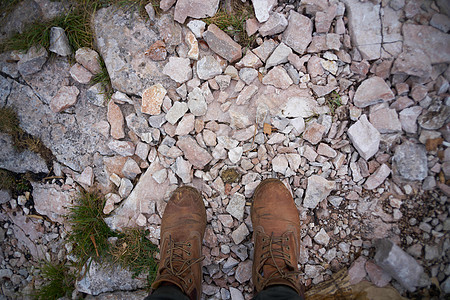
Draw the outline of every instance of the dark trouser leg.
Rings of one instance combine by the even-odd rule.
[[[301,296],[293,289],[288,286],[282,285],[273,285],[275,286],[270,286],[263,290],[259,293],[252,299],[257,300],[303,300],[305,299]]]
[[[167,286],[161,286],[156,289],[152,294],[147,296],[144,300],[189,300],[189,299],[181,290],[181,289],[174,285],[169,285]]]

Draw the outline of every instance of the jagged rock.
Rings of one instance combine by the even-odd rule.
[[[369,2],[361,2],[358,0],[344,0],[348,12],[349,22],[349,30],[352,40],[352,44],[357,47],[362,56],[363,59],[372,60],[380,58],[382,38],[381,29],[382,29],[380,17],[380,5]]]
[[[229,203],[226,209],[227,212],[238,220],[241,221],[243,220],[245,203],[245,196],[239,193],[235,193],[231,198]]]
[[[61,56],[67,56],[71,54],[72,52],[68,39],[63,28],[59,27],[52,27],[50,31],[50,44],[49,51],[53,52]]]
[[[407,49],[418,49],[424,52],[429,59],[431,64],[444,63],[450,62],[450,51],[442,51],[442,49],[450,49],[450,35],[443,32],[430,26],[420,25],[405,23],[402,28],[404,39],[404,47]]]
[[[106,113],[105,109],[87,104],[83,101],[78,101],[74,108],[74,114],[59,114],[57,115],[50,110],[49,106],[41,102],[30,87],[14,82],[8,100],[8,106],[13,108],[17,113],[20,123],[21,128],[28,133],[38,138],[50,149],[57,160],[74,170],[80,172],[90,165],[93,165],[94,153],[98,153],[106,155],[112,154],[107,145],[107,138],[100,133],[92,130],[96,123],[105,118]],[[67,63],[65,72],[68,74],[69,66]],[[65,70],[56,69],[61,73]],[[51,63],[58,64],[58,60]]]
[[[85,275],[75,283],[77,291],[95,296],[105,292],[122,291],[131,291],[144,288],[147,285],[146,274],[143,273],[137,276],[133,276],[132,272],[123,268],[118,264],[107,266],[93,261],[87,266],[90,266]]]
[[[164,168],[158,161],[154,161],[147,169],[144,174],[140,177],[138,182],[135,187],[127,198],[123,200],[120,206],[116,208],[112,215],[106,218],[105,221],[112,230],[120,230],[127,227],[136,227],[137,225],[136,221],[140,214],[150,214],[155,213],[155,204],[158,202],[163,201],[169,185],[168,179],[162,183],[159,183],[151,176],[155,173]]]
[[[353,99],[353,103],[358,107],[362,108],[374,104],[385,101],[391,100],[395,98],[394,94],[384,80],[380,77],[374,76],[362,82],[356,91]]]
[[[69,208],[73,206],[73,201],[78,193],[74,189],[68,190],[63,189],[56,184],[47,184],[37,183],[31,182],[33,189],[32,193],[34,202],[34,206],[36,210],[39,214],[48,216],[52,221],[60,223],[64,223],[69,212]]]
[[[273,35],[283,32],[288,25],[288,22],[284,15],[280,13],[276,13],[271,14],[269,18],[259,29],[260,34],[264,37],[264,36]]]
[[[415,144],[408,142],[404,142],[404,143],[396,147],[394,156],[393,157],[393,161],[397,171],[401,177],[407,180],[423,180],[427,175],[428,170],[427,165],[427,157],[425,148],[423,145]]]
[[[111,80],[112,87],[124,93],[142,96],[144,89],[157,83],[162,84],[166,89],[174,87],[174,82],[168,79],[168,77],[162,73],[164,62],[151,60],[146,57],[142,47],[147,45],[151,45],[158,40],[164,40],[167,46],[171,44],[170,38],[177,39],[171,32],[171,27],[164,23],[165,19],[161,17],[158,27],[161,37],[156,32],[157,29],[147,25],[136,10],[127,10],[126,12],[121,8],[110,6],[111,7],[99,9],[96,13],[93,20],[93,28],[97,46],[103,58]],[[166,40],[163,36],[165,33],[170,35]]]
[[[206,114],[207,110],[207,104],[204,96],[201,89],[197,88],[194,88],[192,92],[189,93],[188,98],[188,105],[189,109],[194,116],[202,116]]]
[[[209,55],[204,57],[197,62],[197,74],[200,79],[205,80],[211,79],[218,75],[222,74],[222,69],[219,63],[213,56]]]
[[[433,101],[426,111],[419,116],[418,121],[419,124],[422,128],[430,130],[435,130],[441,128],[445,123],[448,119],[450,115],[450,108],[437,99],[438,100]]]
[[[198,144],[192,137],[188,136],[183,136],[185,137],[180,137],[176,144],[178,148],[182,150],[184,155],[189,161],[192,165],[200,169],[206,165],[212,160],[212,156],[205,149],[201,148]]]
[[[298,13],[291,9],[288,20],[289,24],[288,25],[282,36],[282,41],[293,50],[299,54],[303,54],[308,46],[312,39],[312,30],[313,26],[312,22],[309,18]]]
[[[411,49],[401,53],[394,62],[391,72],[393,74],[405,74],[410,75],[427,78],[431,76],[432,68],[431,63],[429,58],[422,50],[418,49]]]
[[[114,103],[114,101],[110,101],[108,104],[107,119],[110,125],[111,131],[110,130],[111,136],[115,139],[120,139],[125,137],[124,128],[124,118],[122,112],[119,107],[119,106]]]
[[[357,150],[360,155],[366,160],[367,160],[377,153],[379,147],[380,141],[380,134],[376,128],[368,121],[366,115],[362,115],[359,120],[348,129],[348,135],[353,145]]]
[[[267,75],[263,77],[262,83],[266,85],[270,84],[271,85],[277,88],[286,89],[291,85],[293,84],[293,82],[284,68],[280,66],[276,66],[266,74]]]
[[[370,114],[370,123],[381,133],[391,133],[400,132],[402,129],[397,113],[394,109],[384,108],[375,111]]]
[[[14,8],[10,13],[5,15],[0,26],[0,42],[11,37],[16,33],[21,33],[25,30],[26,26],[41,20],[43,16],[41,7],[34,1],[32,0],[26,0],[16,4]]]
[[[56,95],[52,98],[50,105],[51,110],[56,113],[60,112],[76,104],[77,98],[79,94],[79,89],[74,86],[64,86],[59,89],[59,90]]]
[[[41,70],[42,66],[44,65],[47,60],[48,54],[44,47],[39,45],[37,46],[32,46],[27,52],[20,60],[17,64],[18,70],[22,76],[30,75],[37,72]]]
[[[269,19],[269,15],[273,7],[277,4],[277,0],[253,0],[252,2],[256,18],[261,23],[265,22]]]
[[[145,51],[145,55],[149,57],[151,59],[155,61],[161,61],[165,60],[167,56],[167,52],[166,45],[163,41],[159,40],[158,40],[150,46],[150,48]]]
[[[164,66],[163,73],[178,83],[183,83],[191,79],[192,77],[192,69],[190,65],[190,61],[189,58],[171,57],[170,57],[168,63]]]
[[[304,207],[314,209],[320,202],[326,198],[333,189],[335,189],[335,182],[327,180],[320,176],[313,175],[308,178],[308,183],[303,204]]]
[[[95,105],[100,107],[104,107],[107,99],[104,89],[104,88],[100,82],[90,87],[86,92],[86,97],[89,102]]]
[[[74,80],[75,79],[78,82],[84,84],[86,84],[90,82],[93,76],[94,75],[90,72],[80,64],[78,63],[77,63],[73,65],[70,70],[70,74]]]
[[[415,291],[417,287],[426,286],[430,281],[424,271],[423,267],[413,258],[399,247],[387,239],[377,240],[375,244],[376,250],[375,258],[376,264],[398,281],[406,289],[411,292]]]
[[[214,24],[211,24],[208,26],[208,30],[203,33],[203,37],[212,51],[216,53],[225,59],[229,62],[234,62],[238,60],[242,57],[242,50],[240,45],[238,44],[228,35]]]
[[[160,84],[155,84],[149,88],[145,89],[142,95],[142,101],[141,112],[152,115],[157,115],[161,113],[161,106],[163,102],[165,96],[167,92],[165,88]]]
[[[0,151],[0,168],[9,170],[16,173],[24,173],[28,171],[35,173],[49,173],[45,160],[36,153],[29,150],[18,151],[13,147],[13,143],[12,139],[9,135],[4,133],[0,133],[0,147],[3,151]]]
[[[187,17],[191,17],[195,19],[200,19],[208,17],[213,17],[217,11],[219,4],[220,0],[206,0],[208,1],[200,0],[178,0],[175,6],[174,20],[178,21],[178,22],[183,24]]]
[[[387,165],[386,164],[382,164],[367,180],[364,185],[364,189],[365,188],[369,190],[372,190],[376,188],[384,182],[386,178],[390,175],[391,171]]]
[[[125,118],[127,125],[131,131],[132,131],[143,141],[147,143],[153,142],[152,141],[152,137],[150,128],[147,121],[142,117],[139,116],[134,113],[129,115]]]
[[[84,48],[80,48],[76,51],[75,56],[76,61],[93,74],[97,74],[101,72],[101,67],[99,62],[100,58],[97,52],[96,51],[86,47],[82,47]]]
[[[420,115],[422,111],[422,107],[418,106],[414,106],[414,107],[407,108],[401,111],[399,115],[399,117],[402,127],[403,130],[408,133],[416,133],[417,131],[417,119],[419,115]]]

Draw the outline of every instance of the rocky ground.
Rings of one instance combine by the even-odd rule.
[[[40,139],[54,154],[51,165],[32,151],[16,152],[8,134],[1,133],[0,167],[18,173],[33,172],[46,180],[32,182],[32,192],[17,196],[1,190],[0,238],[1,250],[0,281],[4,298],[22,298],[39,280],[38,262],[44,260],[66,260],[72,247],[64,239],[69,229],[64,218],[78,190],[96,188],[108,196],[105,208],[107,224],[114,230],[136,226],[150,230],[150,239],[158,245],[161,219],[170,193],[181,184],[193,185],[203,193],[208,222],[203,249],[203,295],[205,299],[250,299],[252,294],[251,270],[253,250],[250,211],[252,193],[261,180],[272,177],[280,178],[293,194],[302,221],[300,263],[303,281],[308,289],[328,279],[341,268],[347,268],[351,284],[366,279],[379,287],[390,284],[404,296],[421,298],[427,292],[437,297],[450,293],[449,230],[450,125],[449,118],[450,7],[447,1],[391,0],[361,2],[357,0],[252,1],[255,17],[247,20],[245,26],[248,35],[256,37],[254,47],[244,48],[215,25],[207,25],[199,19],[215,16],[220,0],[161,1],[162,14],[156,14],[151,5],[146,6],[149,19],[145,20],[135,11],[110,7],[99,9],[92,20],[96,49],[80,48],[74,52],[68,46],[63,30],[52,30],[53,38],[49,51],[37,45],[24,53],[13,51],[0,54],[0,107],[12,107],[17,113],[23,130]],[[94,266],[86,277],[78,281],[74,298],[115,292],[116,298],[140,298],[145,292],[116,292],[144,288],[144,281],[132,278],[126,270],[113,270],[114,276]],[[51,18],[70,6],[69,2],[24,0],[2,26],[2,40],[21,28],[25,21]],[[114,92],[109,102],[100,85],[89,85],[92,75],[101,71],[98,55],[104,60]],[[110,280],[122,273],[120,281]]]

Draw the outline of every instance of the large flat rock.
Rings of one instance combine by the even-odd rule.
[[[145,22],[138,13],[131,10],[125,12],[119,8],[113,6],[98,10],[93,20],[93,26],[95,38],[95,42],[103,58],[110,77],[113,88],[125,93],[142,96],[143,90],[157,83],[161,83],[164,87],[168,88],[174,84],[168,77],[162,73],[166,61],[154,61],[145,55],[145,51],[154,43],[158,40],[162,39],[158,34],[157,28],[150,25],[149,21]]]
[[[371,60],[380,58],[381,52],[382,35],[381,32],[382,29],[380,17],[380,6],[376,5],[369,1],[367,2],[361,2],[358,0],[344,0],[344,2],[348,11],[349,24],[348,25],[353,45],[357,47],[364,59]]]
[[[105,155],[110,155],[113,153],[107,147],[107,138],[95,130],[97,122],[106,118],[106,109],[95,106],[86,101],[85,91],[82,92],[76,105],[70,113],[53,113],[48,106],[40,100],[29,86],[13,82],[12,88],[8,100],[7,106],[12,107],[17,113],[20,123],[21,128],[28,133],[40,139],[52,152],[58,161],[76,171],[81,172],[84,168],[93,164],[96,152]]]

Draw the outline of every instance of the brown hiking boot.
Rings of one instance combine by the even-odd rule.
[[[201,195],[194,187],[183,186],[174,191],[166,207],[163,215],[161,228],[160,263],[156,278],[152,286],[153,291],[162,284],[173,284],[177,286],[191,299],[200,299],[201,295],[201,283],[202,279],[201,262],[205,257],[201,257],[201,248],[206,226],[206,211]]]
[[[298,277],[299,273],[298,264],[300,229],[300,221],[298,212],[291,194],[281,181],[277,179],[266,179],[259,184],[254,193],[251,211],[251,216],[253,227],[254,249],[254,257],[252,274],[253,282],[255,289],[255,294],[270,286],[277,285],[286,285],[294,289],[303,297],[304,289]]]

